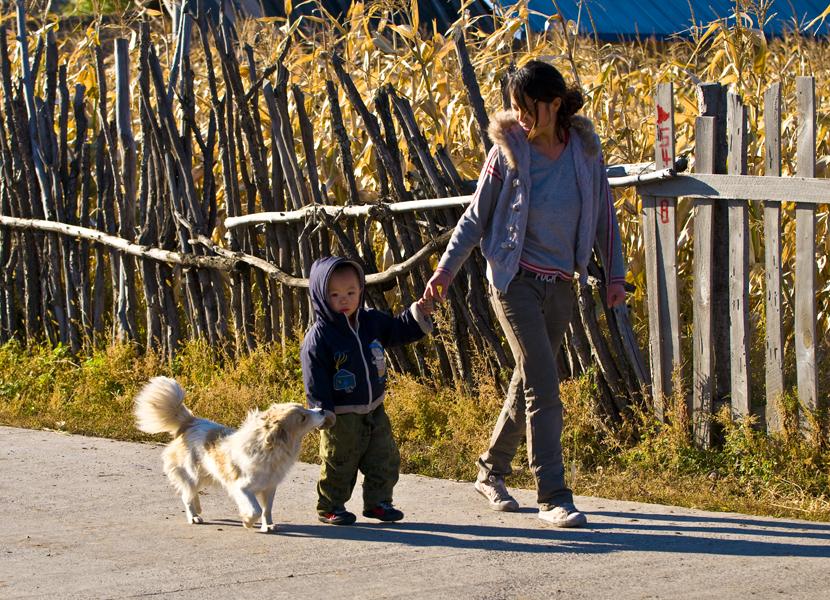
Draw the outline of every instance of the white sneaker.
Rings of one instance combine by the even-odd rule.
[[[584,526],[588,521],[585,515],[577,510],[572,503],[564,503],[557,506],[546,504],[540,504],[538,516],[542,520],[550,523],[557,527],[567,528]]]
[[[475,489],[488,500],[491,509],[504,512],[513,512],[518,510],[519,506],[517,501],[510,495],[505,486],[503,478],[493,475],[489,475],[485,481],[477,478],[474,484]]]

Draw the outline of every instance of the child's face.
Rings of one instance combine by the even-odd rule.
[[[348,319],[352,320],[359,306],[361,294],[361,288],[360,281],[357,274],[353,269],[343,269],[333,272],[329,279],[327,293],[327,301],[330,308],[334,311],[340,313],[345,314]]]

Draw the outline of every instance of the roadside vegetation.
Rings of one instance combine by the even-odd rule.
[[[697,450],[690,439],[682,401],[675,397],[670,426],[659,426],[645,409],[632,414],[620,429],[610,429],[599,416],[590,376],[561,385],[567,420],[563,442],[568,477],[577,494],[753,514],[830,521],[830,454],[825,443],[802,435],[797,420],[790,418],[781,436],[768,436],[754,427],[752,421],[733,422],[726,410],[717,415],[723,443],[712,451]],[[236,426],[251,407],[264,407],[273,402],[304,401],[297,344],[260,349],[236,360],[195,341],[187,345],[172,364],[127,345],[114,345],[86,357],[72,357],[64,348],[23,348],[13,342],[0,347],[0,424],[128,440],[164,442],[167,436],[149,436],[136,430],[132,420],[132,398],[149,377],[161,374],[176,377],[187,390],[186,403],[197,415]],[[484,450],[502,402],[502,394],[483,381],[475,395],[393,375],[386,404],[402,454],[404,473],[473,481],[477,455]],[[533,488],[524,448],[519,449],[508,485]],[[316,463],[318,436],[312,433],[305,442],[301,459]]]

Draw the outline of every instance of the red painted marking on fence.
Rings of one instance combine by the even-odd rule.
[[[669,224],[669,201],[666,199],[662,199],[660,202],[660,219],[663,224]]]
[[[658,104],[657,109],[658,116],[657,117],[657,124],[662,123],[670,118],[670,114],[660,106]]]
[[[671,164],[671,159],[672,147],[673,141],[670,137],[671,129],[667,126],[657,126],[657,138],[660,155],[664,165]]]

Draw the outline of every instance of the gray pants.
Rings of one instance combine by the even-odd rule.
[[[572,491],[565,484],[561,439],[563,427],[563,411],[559,393],[558,369],[556,360],[565,331],[571,319],[574,296],[571,282],[559,280],[552,282],[541,281],[529,272],[520,270],[504,293],[492,288],[495,311],[511,348],[516,364],[505,402],[492,435],[489,448],[478,460],[482,478],[489,475],[504,476],[511,473],[511,462],[522,439],[526,435],[529,465],[536,481],[538,503],[560,504],[573,501]]]

